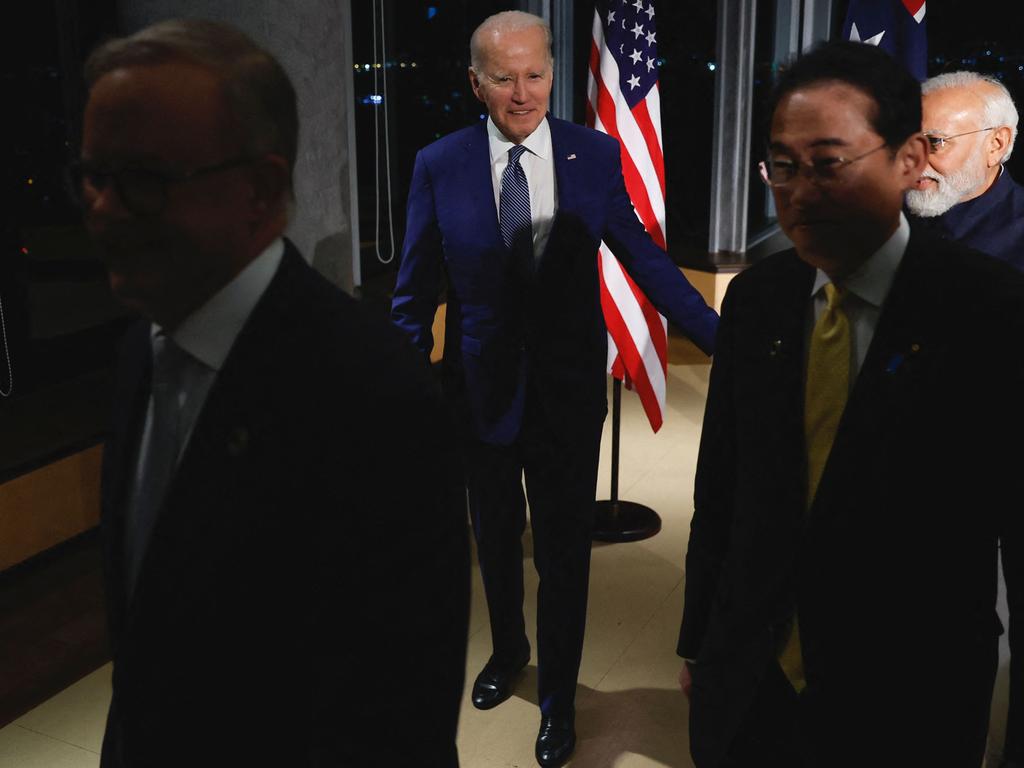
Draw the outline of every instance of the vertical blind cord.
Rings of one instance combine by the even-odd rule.
[[[389,138],[389,104],[387,94],[386,53],[386,44],[384,26],[384,0],[373,0],[374,97],[382,93],[378,85],[378,72],[382,72],[383,92],[380,103],[374,103],[375,143],[375,250],[378,261],[383,264],[390,264],[394,259],[396,250],[392,208],[392,196],[390,158],[391,150]],[[380,247],[380,209],[381,187],[379,175],[380,167],[380,143],[379,114],[382,105],[384,114],[384,146],[388,224],[390,239],[390,254],[386,259],[382,257]],[[380,20],[380,57],[378,57],[378,13]]]
[[[2,347],[3,357],[6,362],[8,377],[8,387],[5,391],[0,384],[0,396],[9,397],[13,390],[13,378],[12,365],[4,315],[2,298],[0,298],[0,340],[2,340]]]

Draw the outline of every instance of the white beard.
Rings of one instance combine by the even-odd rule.
[[[906,192],[906,203],[911,212],[920,217],[934,217],[943,214],[965,197],[979,188],[985,181],[985,169],[983,159],[983,146],[979,144],[978,148],[974,151],[961,168],[945,175],[940,174],[931,167],[923,174],[923,178],[933,179],[938,186],[933,189],[919,190],[915,189]]]

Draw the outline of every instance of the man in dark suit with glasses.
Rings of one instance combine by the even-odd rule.
[[[782,71],[772,98],[768,159],[760,168],[775,197],[780,225],[795,247],[750,267],[732,282],[724,301],[698,461],[679,652],[687,660],[679,681],[690,697],[690,746],[697,768],[732,766],[870,766],[909,765],[978,768],[983,756],[999,629],[995,611],[997,540],[1002,539],[1012,616],[1024,616],[1024,572],[1021,568],[1022,517],[1015,506],[1022,493],[1018,456],[1008,450],[1024,428],[1020,394],[1024,381],[1024,279],[1009,266],[910,228],[901,211],[904,193],[916,184],[928,162],[928,142],[921,132],[920,85],[886,53],[867,44],[826,43]],[[1020,629],[1011,638],[1011,649],[1021,651]]]
[[[463,678],[468,606],[468,553],[464,493],[449,472],[440,405],[425,365],[386,318],[375,318],[313,271],[283,236],[299,132],[294,92],[285,72],[271,56],[233,28],[201,21],[169,21],[103,45],[89,58],[81,160],[72,173],[89,231],[101,247],[114,295],[145,316],[125,341],[116,381],[114,426],[104,455],[103,502],[104,561],[114,664],[112,701],[100,761],[104,768],[203,765],[339,766],[458,765],[454,739]]]

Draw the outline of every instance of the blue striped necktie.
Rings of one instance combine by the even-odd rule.
[[[503,173],[501,185],[499,219],[500,232],[506,248],[514,252],[520,252],[530,260],[532,256],[532,225],[529,189],[525,173],[519,161],[526,148],[521,145],[516,145],[509,149],[508,163]]]

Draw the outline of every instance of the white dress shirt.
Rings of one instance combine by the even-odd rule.
[[[843,287],[848,293],[842,305],[850,324],[851,334],[851,374],[849,383],[851,389],[862,366],[874,334],[885,302],[909,241],[910,231],[908,222],[901,211],[898,226],[894,233],[877,251],[843,282]],[[827,304],[824,288],[831,280],[826,273],[818,269],[812,289],[812,304],[807,333],[808,340],[815,323],[825,309]]]
[[[238,335],[258,301],[269,285],[283,258],[284,244],[279,237],[227,284],[184,320],[170,336],[174,343],[188,355],[180,373],[181,388],[178,393],[181,415],[180,423],[183,436],[178,456],[180,460],[203,404]],[[140,464],[148,442],[153,416],[153,405],[151,396],[141,445]],[[164,331],[155,322],[151,327],[151,339]]]
[[[520,160],[529,187],[532,223],[533,251],[535,260],[540,257],[546,245],[557,207],[557,199],[550,128],[547,119],[543,119],[533,132],[521,143],[526,149]],[[493,190],[496,210],[500,213],[500,196],[502,175],[508,163],[508,150],[516,145],[506,138],[488,116],[487,125]]]

